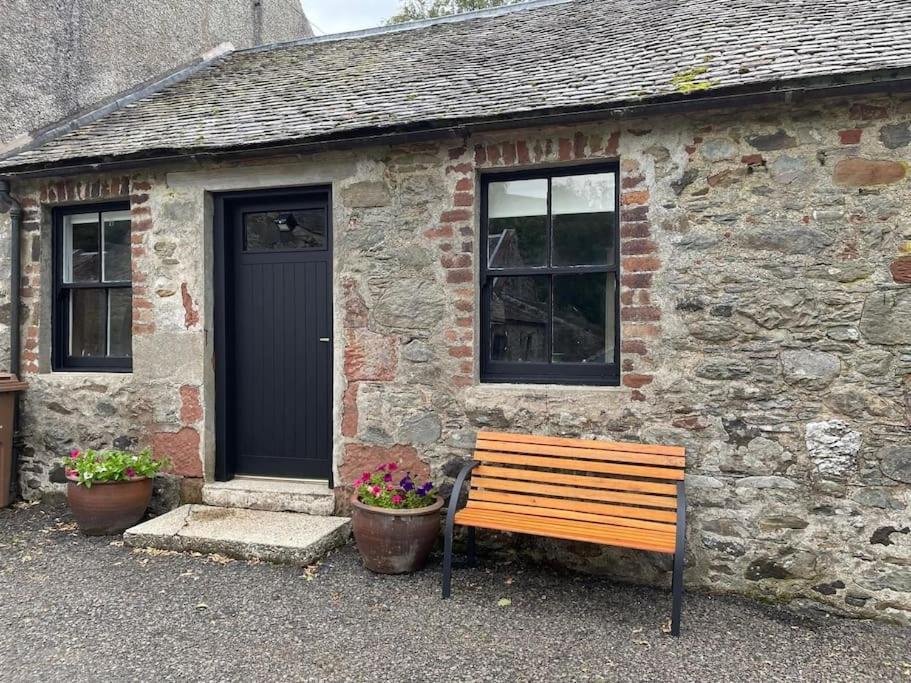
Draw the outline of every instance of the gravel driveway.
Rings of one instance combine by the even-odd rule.
[[[0,511],[0,681],[406,681],[523,681],[592,680],[627,681],[911,681],[911,629],[832,618],[804,618],[780,609],[727,597],[689,594],[684,605],[683,637],[673,640],[658,628],[669,613],[668,593],[527,566],[504,565],[454,572],[454,599],[446,604],[438,598],[439,560],[414,577],[379,577],[365,571],[351,545],[329,556],[319,567],[306,569],[159,552],[129,551],[114,537],[88,539],[77,534],[68,514],[60,508],[40,506]]]

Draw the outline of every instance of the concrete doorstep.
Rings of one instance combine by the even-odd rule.
[[[310,564],[331,550],[345,544],[350,534],[350,518],[196,505],[185,505],[129,529],[124,534],[124,544],[133,547],[151,547],[159,549],[219,554],[240,559],[257,559],[271,562],[304,565]]]

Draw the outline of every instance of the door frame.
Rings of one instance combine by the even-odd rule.
[[[333,194],[331,184],[278,187],[263,189],[213,192],[213,267],[215,419],[215,481],[228,481],[234,478],[237,458],[228,433],[228,425],[232,423],[231,374],[226,370],[233,365],[233,349],[228,339],[231,309],[226,298],[233,277],[234,255],[230,253],[231,241],[226,239],[229,213],[225,206],[234,202],[313,194],[328,196],[327,255],[329,267],[328,289],[330,311],[329,326],[331,368],[329,374],[328,400],[334,404],[334,374],[335,364],[334,341],[334,247]],[[334,405],[329,405],[329,445],[334,442]],[[330,451],[328,474],[328,487],[333,488],[334,458]]]

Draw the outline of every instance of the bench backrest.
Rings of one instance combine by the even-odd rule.
[[[493,432],[479,432],[473,457],[481,463],[472,472],[468,507],[562,519],[597,522],[638,529],[673,531],[677,520],[677,484],[684,480],[685,448],[678,446],[649,445]]]

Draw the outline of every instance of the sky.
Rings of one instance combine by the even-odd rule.
[[[301,4],[314,29],[314,34],[319,35],[363,29],[382,25],[386,19],[396,13],[400,0],[302,0]]]

